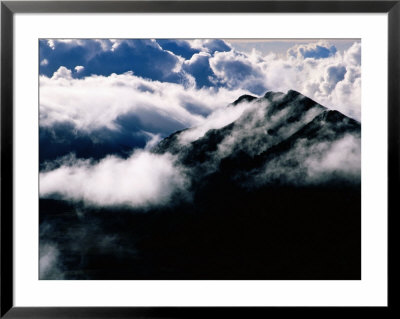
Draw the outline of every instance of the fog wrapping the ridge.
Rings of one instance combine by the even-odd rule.
[[[271,157],[266,156],[263,165],[242,171],[240,164],[231,177],[245,187],[252,188],[276,183],[283,184],[303,185],[323,183],[338,179],[356,183],[360,180],[361,166],[361,142],[357,122],[341,115],[331,123],[320,117],[328,112],[326,108],[295,91],[290,91],[285,94],[271,92],[262,98],[230,104],[211,113],[201,125],[180,132],[158,144],[159,136],[153,135],[146,150],[135,151],[127,158],[108,156],[98,161],[82,160],[72,156],[59,159],[54,167],[48,162],[45,170],[40,173],[40,194],[42,198],[53,197],[76,201],[83,201],[86,205],[105,206],[127,206],[141,208],[150,206],[166,204],[175,193],[187,193],[184,200],[190,200],[191,196],[187,192],[196,180],[219,170],[222,162],[246,154],[247,160],[258,157],[290,139],[307,126],[315,126],[319,133],[314,139],[311,135],[300,136],[293,141],[289,150],[276,153]]]

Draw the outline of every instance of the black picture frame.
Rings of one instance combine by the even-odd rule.
[[[246,12],[297,13],[301,12],[320,13],[388,13],[388,161],[388,218],[389,250],[393,250],[393,239],[394,229],[393,216],[400,211],[398,198],[400,181],[399,163],[400,143],[400,32],[400,1],[279,1],[273,1],[1,1],[1,282],[1,317],[8,318],[154,318],[200,317],[204,318],[237,315],[244,317],[265,316],[277,312],[289,315],[307,314],[312,316],[337,317],[339,312],[345,312],[352,316],[361,312],[379,316],[392,314],[395,304],[393,293],[393,254],[389,253],[388,307],[241,307],[235,308],[217,307],[113,307],[14,307],[13,298],[13,125],[13,19],[14,13],[76,13],[161,12]]]

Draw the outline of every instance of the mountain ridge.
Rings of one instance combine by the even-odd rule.
[[[303,150],[311,150],[309,154],[318,153],[314,150],[319,147],[321,154],[313,154],[317,157],[323,157],[329,150],[329,146],[339,142],[348,135],[357,142],[361,137],[361,124],[357,121],[336,110],[330,110],[311,99],[294,90],[290,90],[286,93],[268,91],[264,96],[258,98],[244,94],[228,106],[248,105],[247,109],[234,121],[220,128],[209,129],[204,135],[188,143],[182,142],[182,136],[195,129],[182,130],[174,133],[160,142],[152,151],[158,154],[163,154],[168,152],[177,156],[179,164],[194,170],[197,179],[202,176],[223,170],[225,173],[229,171],[232,176],[240,172],[252,171],[256,169],[262,170],[270,161],[282,159],[279,168],[283,170],[287,163],[291,161],[290,167],[302,167],[303,172],[308,169],[303,162],[307,162],[310,157],[299,158],[299,153],[308,153]],[[285,172],[281,172],[285,180]]]
[[[337,111],[328,109],[294,90],[287,93],[269,92],[258,98],[243,98],[235,105],[227,105],[227,112],[241,112],[231,123],[192,134],[198,127],[174,132],[151,150],[155,154],[172,153],[176,165],[188,179],[188,184],[176,191],[166,204],[146,208],[124,207],[91,207],[79,206],[76,213],[72,204],[58,199],[40,199],[41,244],[46,245],[48,240],[59,247],[63,275],[68,279],[155,280],[203,280],[361,280],[361,187],[360,152],[361,124]],[[77,238],[90,244],[85,246],[77,245]],[[187,139],[186,133],[196,138]],[[71,236],[64,236],[67,230]]]

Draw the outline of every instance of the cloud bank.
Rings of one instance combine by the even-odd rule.
[[[60,67],[51,78],[40,76],[40,163],[74,152],[80,158],[101,158],[108,154],[116,154],[126,157],[134,148],[144,148],[154,135],[163,138],[178,130],[198,125],[203,122],[205,118],[215,110],[226,105],[246,91],[240,89],[234,90],[207,88],[198,89],[194,88],[185,88],[179,84],[147,80],[136,76],[131,73],[119,74],[113,74],[109,76],[92,76],[79,79],[71,77],[72,71],[64,67]]]
[[[216,39],[212,40],[101,40],[40,40],[40,74],[51,78],[62,66],[69,70],[74,70],[69,74],[75,78],[91,77],[93,75],[101,75],[107,77],[113,74],[121,74],[132,71],[135,76],[153,81],[178,84],[186,88],[220,88],[245,90],[253,94],[260,95],[268,90],[285,92],[290,89],[294,89],[316,100],[327,107],[336,109],[347,115],[360,120],[361,58],[361,43],[356,40],[348,50],[339,51],[327,41],[314,42],[309,44],[295,45],[287,51],[286,57],[272,53],[266,56],[254,50],[250,54],[237,51],[226,41]]]
[[[246,176],[245,185],[250,188],[258,187],[261,185],[273,185],[277,183],[284,185],[295,185],[297,186],[324,185],[325,183],[340,182],[342,186],[344,182],[352,184],[360,184],[361,180],[361,140],[359,136],[347,134],[339,139],[332,142],[323,141],[311,144],[305,140],[301,140],[296,143],[290,151],[268,162],[259,170],[254,171],[250,177]]]
[[[361,43],[356,41],[345,51],[338,51],[326,41],[292,46],[286,56],[271,54],[264,56],[255,50],[250,53],[239,52],[222,40],[44,40],[40,40],[41,51],[40,62],[40,163],[74,152],[77,157],[101,159],[108,154],[128,157],[132,149],[145,147],[154,134],[163,138],[176,131],[191,127],[197,127],[208,121],[211,113],[223,108],[242,94],[262,95],[268,90],[285,92],[290,89],[294,89],[312,98],[323,105],[359,120],[361,116]],[[142,73],[135,63],[151,57],[154,64],[160,64],[165,70],[154,75]],[[164,74],[179,74],[180,80],[176,81],[167,76],[160,76]],[[126,63],[124,68],[113,66]],[[122,61],[137,61],[130,64]],[[103,69],[102,65],[107,65],[108,70]],[[169,63],[172,58],[175,62]],[[97,68],[92,67],[97,63]]]
[[[142,207],[164,204],[169,200],[176,190],[183,189],[186,183],[184,172],[175,165],[173,157],[169,154],[157,155],[144,151],[137,151],[127,159],[123,159],[113,156],[109,156],[95,163],[88,160],[70,159],[54,170],[40,172],[40,197],[45,198],[60,198],[77,202],[83,202],[89,205],[98,206],[121,206]]]

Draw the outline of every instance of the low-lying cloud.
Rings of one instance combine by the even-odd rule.
[[[124,155],[118,150],[125,152],[137,148],[142,148],[149,142],[153,135],[158,135],[163,138],[178,130],[199,125],[215,110],[225,106],[247,91],[208,88],[186,88],[177,84],[147,80],[136,76],[131,73],[117,75],[103,76],[94,76],[78,79],[71,77],[71,70],[61,67],[51,78],[40,76],[40,152],[41,162],[54,159],[72,152],[76,153],[77,157],[88,158],[93,157],[97,159],[108,154]]]
[[[70,77],[71,71],[62,66],[51,78],[40,76],[40,125],[47,128],[55,123],[71,122],[79,130],[91,131],[100,128],[107,128],[117,130],[119,126],[118,119],[126,115],[133,114],[138,117],[138,123],[152,133],[162,132],[167,134],[176,129],[190,127],[200,123],[204,118],[203,114],[210,114],[213,110],[226,105],[247,91],[240,89],[234,90],[205,88],[198,90],[194,88],[185,88],[180,85],[148,80],[136,76],[131,73],[117,75],[113,74],[107,77],[103,76],[93,76],[82,79],[74,79]],[[198,111],[192,111],[195,105]]]
[[[40,197],[45,198],[58,198],[78,202],[83,202],[88,205],[97,206],[124,206],[144,208],[148,206],[164,204],[169,201],[175,191],[184,189],[186,182],[185,174],[181,168],[175,165],[174,158],[169,154],[160,155],[152,154],[146,151],[135,151],[127,160],[114,156],[109,156],[97,162],[93,162],[89,160],[74,159],[69,158],[62,164],[58,168],[40,173]]]
[[[303,139],[298,141],[289,152],[283,154],[269,161],[259,170],[254,170],[252,177],[246,180],[246,185],[251,188],[263,185],[276,184],[303,186],[312,185],[321,185],[337,181],[341,183],[345,182],[357,185],[361,183],[361,141],[360,136],[347,134],[342,137],[332,142],[322,141],[310,144],[310,142]]]
[[[40,244],[40,248],[39,250],[40,254],[39,259],[39,279],[46,279],[50,280],[54,279],[61,280],[65,278],[63,270],[59,258],[60,253],[59,250],[55,244],[48,243]]]

